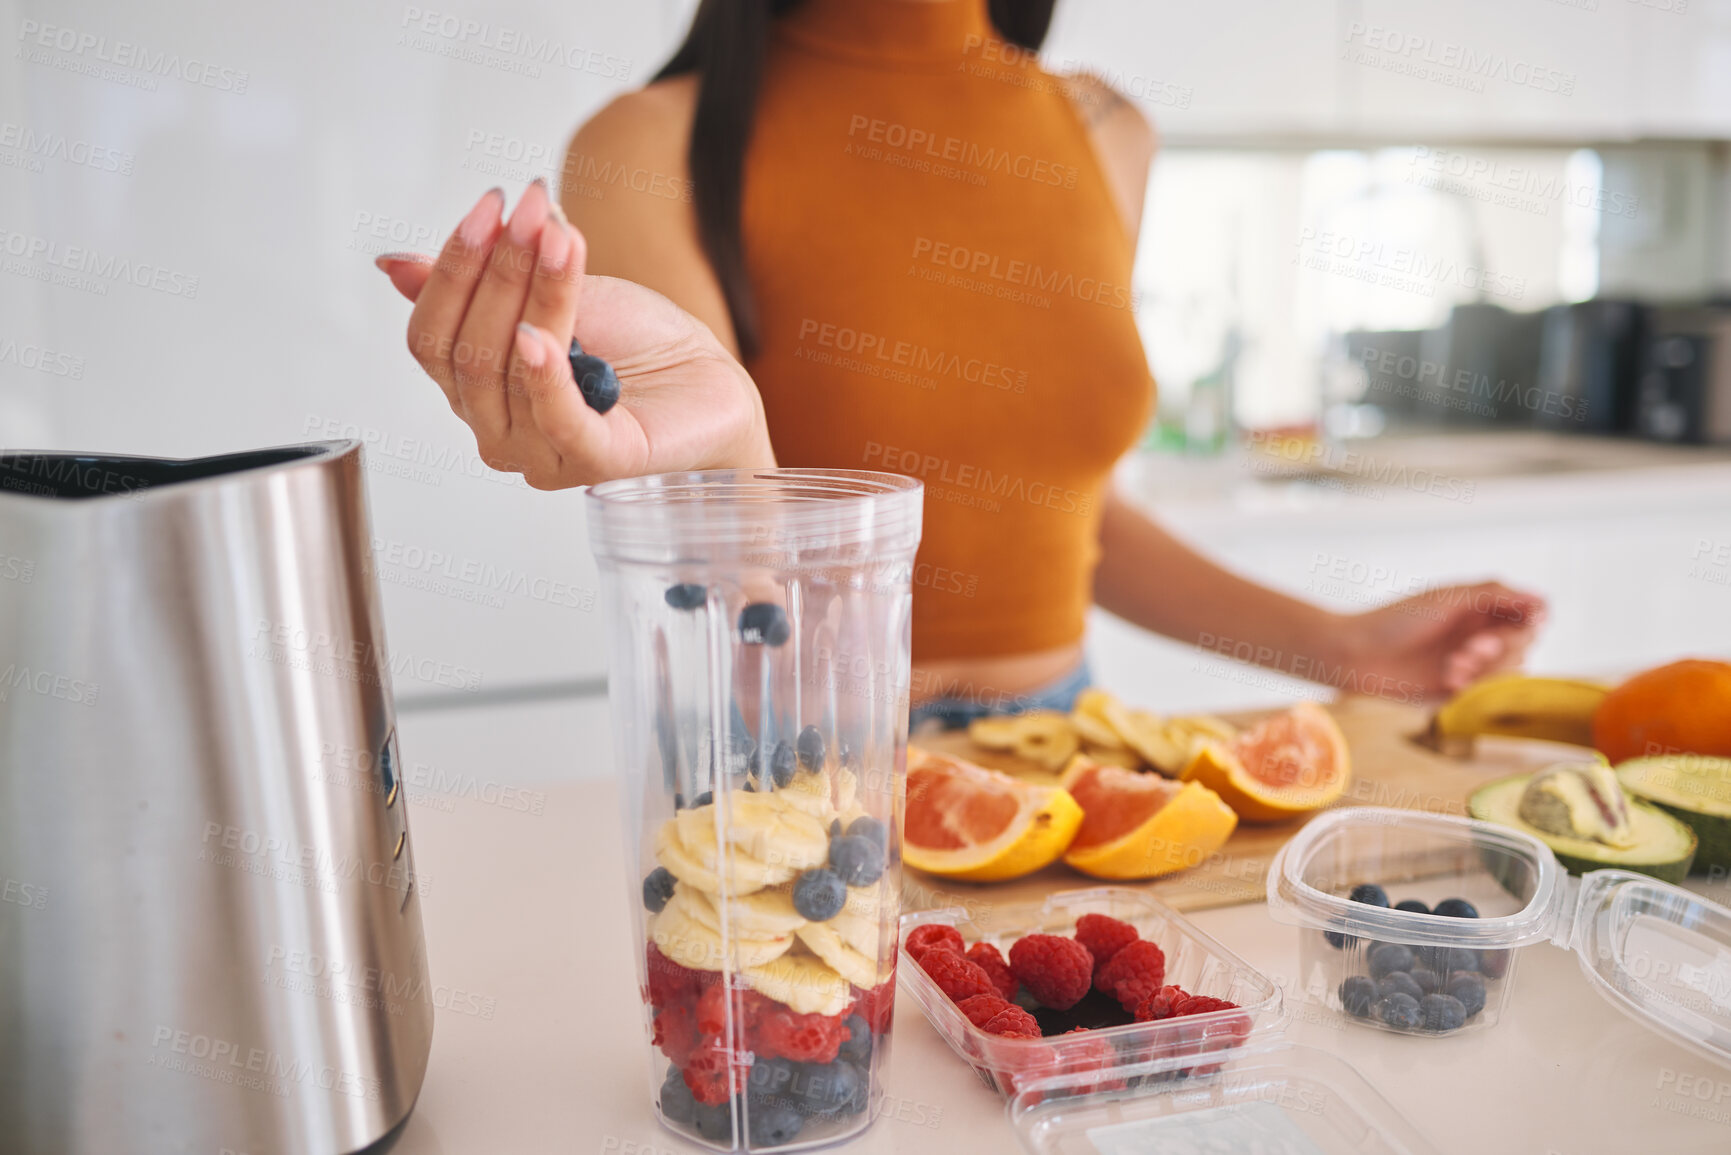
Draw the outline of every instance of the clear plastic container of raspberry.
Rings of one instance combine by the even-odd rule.
[[[721,1152],[802,1150],[852,1139],[870,1126],[880,1091],[893,997],[900,890],[899,807],[905,775],[913,557],[921,534],[922,488],[911,478],[866,472],[791,469],[666,475],[599,484],[588,491],[587,512],[611,630],[609,681],[645,1028],[650,1111],[683,1139]]]
[[[1187,1076],[1211,1071],[1221,1052],[1280,1032],[1281,993],[1275,983],[1147,892],[1117,886],[1055,892],[1042,901],[990,905],[989,917],[976,922],[958,908],[911,913],[902,918],[901,984],[949,1046],[989,1086],[1008,1099],[1057,1079],[1071,1095],[1124,1090],[1127,1070],[1163,1062]],[[1093,913],[1131,924],[1142,940],[1156,945],[1164,959],[1161,983],[1180,987],[1185,994],[1224,1000],[1236,1006],[1153,1021],[1132,1022],[1035,1037],[1010,1037],[978,1027],[908,952],[908,940],[919,928],[940,925],[954,928],[968,947],[984,941],[1008,956],[1014,943],[1028,935],[1075,936],[1078,920]],[[1081,1003],[1070,1012],[1086,1027],[1089,1007]],[[1050,1017],[1041,1026],[1059,1030],[1070,1020]]]

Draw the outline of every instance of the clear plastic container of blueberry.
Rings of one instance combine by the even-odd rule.
[[[1301,928],[1299,983],[1351,1023],[1406,1035],[1436,1038],[1489,1029],[1505,1014],[1521,951],[1538,943],[1575,951],[1588,986],[1646,1026],[1717,1062],[1731,1066],[1731,911],[1678,886],[1628,871],[1606,869],[1571,878],[1544,843],[1522,832],[1467,818],[1372,806],[1329,811],[1312,820],[1281,849],[1271,866],[1266,894],[1272,918]]]

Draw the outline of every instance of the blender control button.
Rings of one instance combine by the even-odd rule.
[[[399,783],[393,781],[389,789],[385,802],[387,809],[393,806],[398,796],[399,790]]]
[[[404,830],[399,836],[393,855],[393,860],[400,858],[406,845],[407,834]]]

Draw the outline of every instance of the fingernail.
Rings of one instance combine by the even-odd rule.
[[[388,273],[390,270],[387,266],[394,263],[412,263],[416,261],[425,259],[421,254],[410,252],[392,252],[380,254],[375,257],[375,266]]]
[[[543,227],[541,237],[538,258],[540,270],[546,276],[555,277],[562,274],[569,262],[572,246],[572,239],[567,227]],[[551,226],[554,222],[547,222]]]
[[[549,197],[549,211],[552,216],[568,229],[572,227],[568,219],[563,211],[562,206],[557,198]]]
[[[508,237],[513,244],[526,248],[532,244],[545,223],[548,201],[544,182],[538,178],[529,187],[513,212],[508,229]]]
[[[548,360],[545,344],[536,328],[526,322],[520,322],[517,327],[516,346],[519,355],[530,368],[538,370],[544,367]]]
[[[468,248],[477,249],[485,245],[492,228],[496,224],[503,201],[502,190],[495,188],[487,191],[460,224],[459,235]]]

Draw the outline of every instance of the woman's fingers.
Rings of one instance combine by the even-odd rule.
[[[500,215],[504,201],[502,190],[492,189],[483,195],[449,238],[420,289],[408,328],[408,345],[413,356],[444,391],[455,412],[464,415],[457,392],[453,358],[457,336],[472,295],[481,278],[485,261],[500,227]]]
[[[568,349],[575,317],[586,251],[580,234],[554,211],[544,225],[540,239],[537,262],[528,289],[528,297],[521,314],[521,321],[548,335],[553,348]],[[529,391],[552,387],[544,373],[531,381],[528,364],[515,352],[510,363],[508,396],[513,436],[530,435],[539,438]],[[566,356],[555,358],[564,368],[563,378],[571,377]]]
[[[395,289],[410,302],[416,302],[433,269],[433,260],[415,253],[386,253],[375,258],[375,265],[389,277]]]
[[[510,408],[506,391],[508,368],[517,325],[522,316],[538,254],[539,240],[548,217],[548,200],[544,182],[537,180],[524,193],[495,245],[458,331],[453,365],[459,395],[484,460],[491,464],[503,455],[510,430]]]
[[[604,418],[588,407],[574,381],[566,354],[567,343],[526,321],[518,326],[515,342],[513,383],[530,409],[526,423],[514,430],[517,443],[532,442],[537,446],[538,472],[525,475],[530,484],[540,488],[589,483],[605,472],[598,466],[608,434]]]

